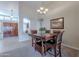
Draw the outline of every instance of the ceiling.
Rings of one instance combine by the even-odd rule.
[[[41,7],[44,7],[49,9],[49,11],[50,13],[50,10],[54,10],[55,8],[59,8],[60,7],[72,5],[72,3],[76,3],[75,2],[69,1],[28,1],[26,2],[22,2],[25,4],[29,6],[29,8],[30,8],[36,11],[38,9]]]
[[[61,11],[64,10],[65,8],[68,8],[69,6],[73,5],[73,3],[75,3],[75,2],[72,2],[72,1],[26,1],[26,2],[25,1],[21,3],[26,4],[33,11],[35,12],[35,14],[37,14],[37,17],[39,14],[35,11],[41,7],[45,7],[45,8],[48,8],[48,11],[46,15],[51,15],[51,12],[54,12],[52,14],[55,14],[56,12],[61,10]],[[77,2],[76,3],[77,3]]]
[[[48,7],[54,2],[44,1],[46,2],[42,1],[26,1],[28,2],[23,2],[32,8],[36,9],[42,6],[44,7]]]
[[[41,7],[44,7],[49,9],[46,15],[51,15],[51,12],[53,12],[53,14],[56,13],[57,11],[59,11],[59,10],[63,10],[73,4],[73,3],[76,3],[71,1],[70,3],[69,1],[19,1],[24,4],[24,6],[21,6],[27,9],[27,5],[30,10],[33,11],[38,16],[39,14],[35,11]],[[14,11],[14,13],[16,17],[19,14],[18,11],[19,11],[19,4],[18,4],[18,1],[8,1],[7,2],[5,1],[5,2],[0,2],[0,10],[2,10],[2,11],[6,11],[6,13],[9,13],[12,8]],[[77,3],[77,2],[76,2]],[[25,12],[25,11],[24,11]]]

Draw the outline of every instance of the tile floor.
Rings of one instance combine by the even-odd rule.
[[[25,39],[25,41],[19,41],[19,38],[18,37],[5,38],[6,39],[0,40],[0,57],[41,57],[41,54],[39,52],[35,51],[35,49],[31,46],[31,38],[28,36],[25,35],[23,38],[23,39]],[[64,46],[62,46],[62,55],[63,57],[76,57],[79,56],[79,51],[70,48],[72,48],[64,47]],[[46,56],[43,57],[54,57],[51,55],[48,54]],[[29,39],[27,37],[29,37]],[[27,39],[26,39],[27,38]]]

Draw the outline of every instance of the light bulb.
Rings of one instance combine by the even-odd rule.
[[[45,8],[41,7],[40,6],[40,10],[43,10]]]
[[[37,12],[40,12],[40,10],[37,10]]]
[[[48,11],[48,9],[45,9],[45,11]]]

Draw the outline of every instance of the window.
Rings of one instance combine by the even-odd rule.
[[[13,17],[11,18],[10,16],[0,15],[0,21],[9,21],[18,22],[19,18],[18,20],[18,17]]]
[[[30,23],[30,20],[26,18],[24,18],[23,21],[23,30],[24,32],[28,31]]]
[[[30,23],[30,20],[26,18],[24,18],[23,21],[23,23]]]
[[[4,21],[2,22],[6,21],[17,22],[18,22],[19,19],[17,15],[16,17],[15,14],[12,18],[10,13],[11,12],[9,12],[5,10],[0,10],[0,21]]]
[[[0,16],[0,20],[3,20],[5,18],[2,16]]]
[[[18,17],[14,17],[13,16],[12,21],[18,22],[19,18],[18,20]]]
[[[3,20],[10,21],[11,20],[10,17],[5,16],[5,19]]]

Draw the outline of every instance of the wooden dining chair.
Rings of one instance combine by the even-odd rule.
[[[62,40],[62,36],[64,32],[65,31],[60,31],[60,33],[56,36],[53,38],[55,42],[54,44],[49,43],[45,43],[49,45],[46,45],[45,49],[46,48],[48,47],[46,46],[51,46],[48,48],[50,48],[47,52],[52,55],[56,57],[59,55],[61,58],[61,46]],[[53,50],[54,54],[50,52],[52,52]]]
[[[53,40],[53,36],[50,38],[50,40],[45,41],[45,37],[39,37],[39,36],[37,36],[35,37],[36,40],[35,40],[35,47],[34,48],[35,48],[35,50],[37,50],[43,56],[46,55],[46,53],[50,48],[52,46],[52,44],[54,44],[56,42]],[[52,43],[48,46],[47,43]],[[51,41],[50,40],[51,40]]]
[[[35,43],[35,38],[34,34],[37,34],[37,30],[31,30],[31,34],[32,40],[32,47]]]
[[[37,30],[31,30],[31,34],[37,34]]]
[[[40,36],[37,36],[33,39],[35,39],[35,47],[34,45],[35,50],[36,50],[41,53],[42,56],[47,54],[46,53],[46,52],[56,57],[59,55],[61,58],[61,49],[62,37],[64,31],[59,31],[61,32],[57,35],[53,36],[50,40],[46,41],[43,41],[44,38],[38,37]],[[53,51],[55,53],[50,53]]]
[[[42,39],[44,38],[35,38],[40,40],[38,42],[36,39],[35,47],[34,47],[36,51],[37,51],[42,55],[40,56],[46,55],[45,50],[45,46],[44,48],[45,44],[45,43]]]

